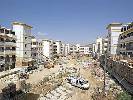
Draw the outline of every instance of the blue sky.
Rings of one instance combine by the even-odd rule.
[[[114,22],[122,22],[124,23],[133,21],[133,14],[132,10],[133,8],[132,3],[133,5],[133,0],[0,0],[0,24],[6,27],[11,28],[11,22],[16,21],[18,21],[26,23],[33,26],[33,28],[32,32],[37,36],[42,38],[42,37],[60,40],[70,43],[86,43],[95,41],[96,37],[101,36],[105,36],[107,32],[106,27],[109,23]]]

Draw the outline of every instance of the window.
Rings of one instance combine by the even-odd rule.
[[[12,50],[16,50],[16,48],[14,47],[12,47]]]
[[[10,50],[10,47],[6,47],[6,50]]]
[[[26,51],[25,54],[27,54]]]
[[[4,33],[4,29],[0,29],[0,33]]]
[[[36,42],[31,43],[34,45],[36,45]]]
[[[4,57],[2,56],[0,56],[0,60],[4,60]]]
[[[12,31],[11,34],[15,35],[15,32]]]
[[[9,30],[5,30],[5,34],[9,34]]]
[[[25,41],[27,38],[28,37],[25,37]]]
[[[27,44],[25,44],[25,47],[27,47]]]

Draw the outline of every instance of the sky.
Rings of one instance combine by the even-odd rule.
[[[127,23],[133,21],[133,11],[132,13],[133,5],[133,0],[0,0],[0,25],[5,26],[3,27],[11,28],[11,23],[14,21],[22,22],[27,24],[33,26],[32,32],[36,37],[41,38],[47,38],[56,40],[60,40],[66,43],[78,43],[85,44],[90,43],[95,41],[97,37],[105,37],[107,33],[106,26],[111,23],[114,22],[118,22]]]

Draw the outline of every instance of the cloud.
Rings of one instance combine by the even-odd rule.
[[[45,33],[41,32],[37,32],[35,35],[36,38],[39,39],[43,39],[47,38],[49,34],[46,32]]]
[[[42,36],[47,36],[49,34],[47,32],[43,33],[44,32],[38,32],[37,35]]]

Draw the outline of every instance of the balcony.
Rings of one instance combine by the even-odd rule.
[[[13,34],[5,34],[8,36],[14,39],[16,39],[16,36]]]
[[[0,46],[4,46],[5,43],[2,41],[0,41]]]
[[[6,50],[5,53],[7,55],[15,55],[16,53],[16,51],[14,50]]]
[[[4,60],[0,60],[0,64],[4,64],[6,62]]]
[[[0,35],[5,35],[4,30],[5,29],[0,29]]]
[[[0,49],[0,55],[4,55],[4,51],[1,51]]]
[[[5,46],[16,46],[16,43],[14,42],[5,42]]]

